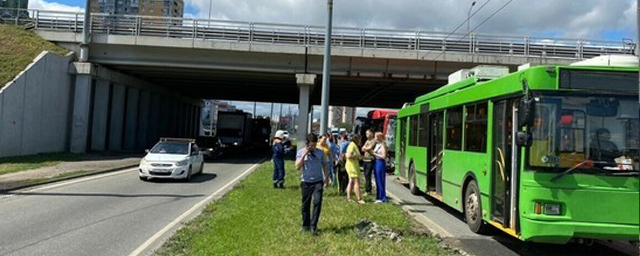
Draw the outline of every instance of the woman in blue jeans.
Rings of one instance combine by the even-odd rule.
[[[373,151],[373,156],[375,157],[374,168],[374,172],[376,187],[376,203],[387,202],[388,200],[386,193],[386,165],[387,147],[384,136],[380,131],[375,134],[375,138],[377,143]]]

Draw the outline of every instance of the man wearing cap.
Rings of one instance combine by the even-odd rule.
[[[272,146],[273,154],[274,169],[273,180],[273,187],[276,188],[284,189],[285,169],[284,165],[285,149],[284,144],[283,146],[284,133],[282,130],[278,130],[275,134],[274,142]]]

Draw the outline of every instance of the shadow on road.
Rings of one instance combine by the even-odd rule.
[[[193,175],[190,181],[182,180],[167,179],[157,178],[153,178],[147,181],[147,182],[156,183],[164,183],[168,184],[173,183],[177,184],[192,183],[202,183],[210,181],[216,178],[218,174],[212,173],[205,173]]]

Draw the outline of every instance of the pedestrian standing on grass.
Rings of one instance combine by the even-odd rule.
[[[334,174],[333,173],[332,164],[333,160],[331,152],[331,147],[329,139],[330,138],[325,135],[324,135],[320,137],[319,145],[325,156],[326,163],[328,171],[328,176],[330,183],[333,178]]]
[[[377,132],[375,135],[376,142],[377,142],[372,154],[375,158],[374,165],[374,173],[376,185],[376,203],[387,202],[388,200],[386,193],[386,164],[387,150],[388,150],[383,133]]]
[[[328,176],[325,156],[323,151],[317,148],[318,138],[315,134],[308,134],[306,138],[305,147],[297,152],[296,161],[296,168],[302,172],[301,190],[302,194],[302,230],[311,232],[315,235],[317,232],[317,224],[320,216],[321,210],[324,186],[328,183]],[[310,207],[313,200],[313,215],[310,215]]]
[[[362,152],[364,152],[363,161],[363,166],[365,181],[365,196],[371,195],[372,191],[372,184],[373,162],[374,158],[372,154],[373,149],[376,147],[376,140],[374,137],[375,134],[373,130],[369,129],[366,132],[367,140],[362,147]]]
[[[284,163],[285,151],[285,147],[283,143],[284,135],[284,131],[278,130],[275,134],[273,143],[272,147],[273,155],[274,170],[273,179],[273,188],[279,188],[284,189],[285,169]]]
[[[360,149],[359,151],[360,143],[360,135],[355,134],[352,139],[352,140],[347,148],[346,155],[347,160],[345,165],[349,178],[349,183],[347,187],[347,201],[352,203],[351,196],[351,192],[355,192],[356,198],[358,203],[363,204],[365,203],[361,196],[360,191],[360,184],[359,180],[360,172],[360,167],[359,162],[361,158]]]
[[[330,168],[329,172],[331,185],[334,186],[338,185],[337,184],[337,162],[339,155],[339,147],[337,144],[337,140],[329,133],[327,133],[328,143],[330,150],[331,160],[329,168]]]
[[[347,186],[349,182],[348,175],[345,168],[346,160],[346,151],[349,144],[348,136],[345,132],[341,135],[341,139],[337,155],[337,166],[336,170],[337,178],[339,186],[339,195],[345,195]]]

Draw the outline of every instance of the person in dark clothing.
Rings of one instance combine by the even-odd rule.
[[[336,171],[339,187],[339,195],[346,195],[346,190],[349,180],[348,175],[345,168],[346,160],[346,151],[349,144],[348,136],[345,132],[341,137],[341,140],[339,144],[339,148],[336,159],[338,159],[336,166]]]
[[[328,170],[326,158],[323,151],[317,148],[318,137],[314,134],[307,135],[305,148],[299,150],[296,157],[296,168],[302,172],[301,182],[302,202],[302,230],[311,232],[315,235],[317,232],[317,225],[320,216],[321,210],[324,186],[328,184]],[[313,215],[310,214],[310,207],[313,199]]]
[[[272,144],[273,156],[274,169],[273,180],[273,188],[279,188],[284,189],[285,170],[284,163],[285,151],[285,147],[283,144],[284,132],[280,130],[276,132],[273,145]]]
[[[616,144],[609,139],[611,139],[611,135],[609,130],[605,128],[600,128],[596,130],[596,133],[590,144],[592,158],[594,158],[601,161],[614,162],[616,157],[620,157],[620,153],[618,148]]]

